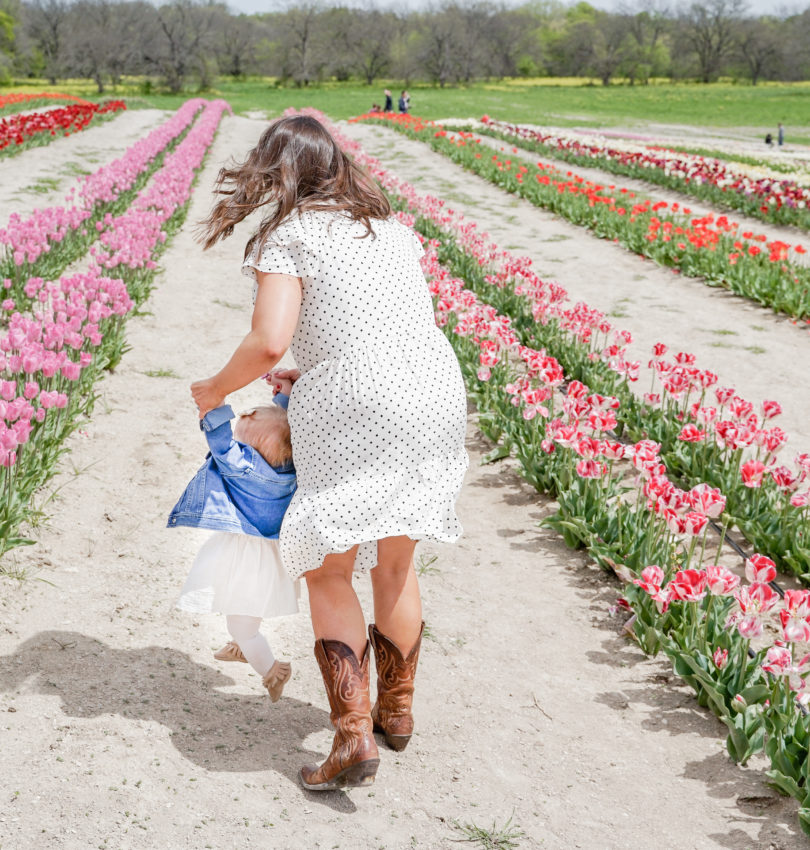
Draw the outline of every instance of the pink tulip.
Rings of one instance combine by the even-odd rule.
[[[722,670],[726,666],[728,658],[728,650],[719,648],[717,648],[713,654],[713,661],[717,670]]]
[[[774,580],[777,573],[774,561],[760,554],[755,554],[746,560],[745,565],[745,570],[746,578],[751,582],[762,582],[766,583]]]
[[[765,470],[765,466],[760,460],[749,460],[741,466],[741,476],[744,486],[751,488],[760,488]]]
[[[740,583],[740,578],[729,570],[721,565],[711,565],[706,567],[707,585],[709,591],[712,595],[719,596],[723,596],[730,595]]]
[[[705,570],[685,569],[677,572],[667,586],[673,599],[684,601],[698,601],[706,596],[707,576]]]

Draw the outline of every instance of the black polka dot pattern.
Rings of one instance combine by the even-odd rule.
[[[288,410],[299,487],[285,516],[280,536],[281,557],[292,578],[320,566],[326,554],[343,552],[360,542],[355,568],[364,571],[376,565],[376,540],[399,535],[451,543],[462,533],[454,507],[468,463],[465,450],[466,398],[459,366],[450,344],[435,324],[432,303],[419,262],[423,252],[415,233],[394,219],[373,222],[376,238],[359,238],[366,228],[336,212],[306,212],[292,216],[246,259],[242,270],[255,280],[255,271],[298,275],[303,281],[303,302],[291,349],[302,376],[293,387]]]

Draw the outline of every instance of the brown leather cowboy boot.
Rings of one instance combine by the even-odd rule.
[[[413,717],[411,711],[415,677],[424,626],[423,621],[415,644],[406,659],[398,646],[389,638],[378,631],[375,625],[369,625],[369,637],[375,653],[377,672],[377,698],[372,711],[374,731],[384,733],[386,743],[394,750],[401,751],[407,746],[413,731]]]
[[[361,662],[346,644],[338,641],[321,639],[315,643],[315,655],[322,673],[331,709],[330,718],[336,731],[330,754],[321,766],[306,766],[301,769],[300,776],[302,784],[307,790],[318,791],[369,785],[373,783],[379,763],[377,746],[373,735],[370,711],[369,682],[369,666],[370,648],[367,643]]]

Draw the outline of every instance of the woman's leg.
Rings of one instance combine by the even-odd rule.
[[[378,565],[372,571],[376,623],[370,627],[369,634],[375,653],[377,673],[377,698],[371,714],[375,730],[383,732],[388,745],[399,752],[406,747],[413,733],[412,701],[423,627],[421,603],[418,584],[413,562],[414,541],[404,536],[378,541]]]
[[[226,622],[228,631],[241,650],[247,661],[260,676],[264,677],[274,664],[275,658],[269,645],[259,631],[262,618],[242,615],[226,615]]]
[[[330,705],[330,719],[336,730],[330,754],[321,765],[308,765],[301,768],[300,777],[305,788],[316,791],[373,784],[379,762],[377,747],[374,739],[369,692],[369,649],[362,610],[352,585],[353,566],[357,550],[357,545],[346,553],[327,556],[320,568],[306,573],[313,627],[316,639],[315,653],[324,681]]]
[[[405,535],[378,540],[378,564],[371,572],[374,601],[375,627],[396,644],[406,657],[421,635],[422,609],[419,588],[413,561],[413,555],[416,542]]]
[[[316,640],[326,639],[339,641],[350,647],[358,659],[362,657],[366,647],[367,637],[362,609],[352,584],[353,568],[358,546],[345,552],[326,556],[321,567],[305,574],[309,598],[313,629]]]

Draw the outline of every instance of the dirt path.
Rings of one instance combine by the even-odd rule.
[[[155,109],[122,111],[103,123],[66,137],[58,139],[45,146],[32,148],[12,157],[0,157],[0,227],[4,227],[13,211],[22,214],[29,213],[35,209],[63,203],[65,193],[81,174],[90,173],[121,155],[128,147],[168,118],[171,113]]]
[[[639,390],[645,392],[650,382],[646,367],[653,344],[662,340],[673,349],[695,352],[699,365],[719,373],[721,384],[734,385],[739,393],[757,404],[764,399],[778,399],[785,409],[780,424],[790,435],[789,452],[810,450],[810,398],[797,392],[797,363],[810,361],[810,334],[768,310],[722,290],[708,287],[699,280],[680,276],[535,206],[501,190],[424,146],[382,126],[343,124],[342,130],[362,142],[365,149],[422,192],[445,198],[450,206],[478,224],[502,247],[522,256],[529,256],[541,277],[558,280],[569,291],[572,301],[583,300],[607,313],[616,326],[630,330],[635,340],[630,353],[643,364]]]
[[[164,271],[142,317],[130,321],[130,350],[117,372],[103,382],[94,421],[72,439],[51,521],[37,532],[41,543],[16,555],[17,564],[48,582],[0,583],[0,715],[4,734],[0,755],[0,847],[132,850],[265,847],[353,850],[451,850],[463,836],[452,824],[501,825],[510,817],[525,832],[520,848],[647,850],[651,847],[795,850],[806,846],[796,827],[795,805],[764,788],[760,771],[737,769],[723,753],[722,727],[673,681],[665,664],[647,661],[618,634],[623,618],[610,615],[618,586],[535,525],[551,508],[504,465],[480,467],[483,444],[471,421],[468,443],[472,464],[458,507],[467,534],[456,547],[420,546],[424,559],[439,558],[421,577],[429,632],[420,665],[416,736],[404,754],[383,751],[379,779],[371,791],[317,795],[304,794],[294,780],[301,761],[323,757],[329,748],[328,709],[311,651],[312,640],[306,613],[264,626],[279,654],[292,660],[295,673],[282,701],[273,706],[246,665],[219,665],[210,655],[226,639],[222,617],[189,618],[170,608],[201,539],[197,532],[164,530],[165,516],[205,452],[186,387],[219,366],[248,326],[250,284],[237,270],[245,230],[204,256],[191,239],[191,225],[208,209],[212,180],[223,161],[254,143],[264,124],[239,117],[224,122],[193,201],[189,221],[163,257]],[[259,387],[234,400],[237,407],[263,397]],[[357,586],[368,611],[369,581],[360,578]]]

